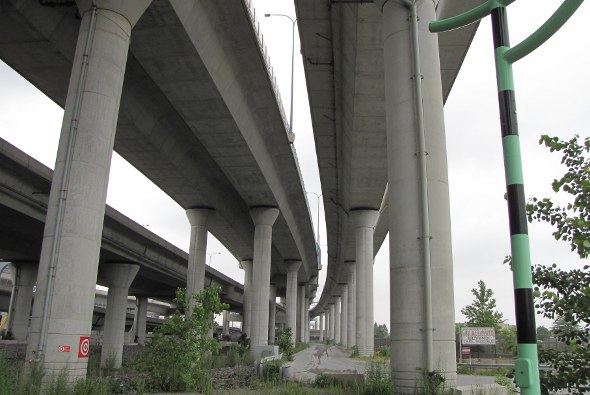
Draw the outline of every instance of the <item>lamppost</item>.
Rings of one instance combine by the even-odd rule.
[[[292,23],[292,49],[291,80],[291,94],[290,109],[289,132],[289,136],[291,136],[293,132],[293,106],[294,84],[294,47],[295,25],[298,19],[294,19],[287,15],[283,14],[270,14],[266,13],[264,17],[270,17],[274,16],[285,17],[289,19]]]
[[[212,253],[207,253],[207,254],[209,257],[209,266],[211,266],[211,262],[212,258],[213,255],[222,254],[219,252],[214,252]]]
[[[316,250],[317,260],[319,271],[322,267],[321,262],[321,257],[320,236],[320,225],[319,221],[320,215],[320,198],[324,195],[322,194],[318,194],[314,192],[309,192],[309,191],[305,193],[308,194],[312,194],[316,196],[317,198],[317,222],[316,243]]]

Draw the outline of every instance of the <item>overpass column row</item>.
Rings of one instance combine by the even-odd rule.
[[[297,290],[298,292],[297,277],[298,271],[301,265],[301,261],[288,262],[287,270],[286,301],[287,328],[291,328],[292,340],[294,344],[297,340]]]
[[[309,314],[310,298],[306,298],[305,301],[305,343],[309,343],[310,341],[310,316]]]
[[[151,0],[135,0],[120,2],[97,0],[97,10],[92,10],[91,0],[78,0],[78,5],[81,21],[65,107],[63,122],[49,199],[39,267],[36,302],[33,307],[30,335],[27,350],[27,360],[41,360],[48,376],[65,370],[70,379],[86,376],[88,358],[78,358],[78,349],[81,339],[90,334],[95,282],[98,266],[109,172],[123,82],[132,27],[149,5]],[[71,353],[57,352],[58,348],[65,345],[71,346]],[[65,299],[72,303],[62,303]]]
[[[269,304],[269,313],[268,336],[268,344],[275,344],[275,337],[276,315],[276,285],[272,284],[271,283],[269,293],[270,291]]]
[[[341,297],[336,297],[335,299],[334,310],[334,339],[336,344],[340,344],[341,340]]]
[[[356,323],[356,309],[355,311],[356,299],[355,297],[356,293],[355,282],[356,272],[355,274],[356,269],[355,262],[347,262],[347,266],[348,271],[347,278],[348,297],[347,310],[347,346],[352,347],[356,345],[356,333],[355,329]]]
[[[356,257],[356,343],[358,350],[360,356],[372,356],[374,351],[373,284],[373,236],[374,230],[379,214],[378,210],[352,210],[350,213],[355,229]]]
[[[15,340],[26,340],[33,297],[33,290],[37,277],[37,269],[38,265],[35,263],[13,263],[9,265],[13,282],[13,287],[10,301],[7,330],[11,332]]]
[[[252,267],[253,265],[252,260],[240,260],[240,266],[244,271],[244,298],[243,311],[242,332],[247,334],[249,338],[251,335],[251,316],[252,294]]]
[[[101,356],[101,367],[105,367],[109,359],[112,359],[114,369],[121,367],[125,331],[125,327],[127,308],[127,300],[129,288],[139,269],[139,266],[134,264],[104,264],[102,276],[108,286],[107,305],[103,334],[103,342]]]
[[[299,289],[298,296],[298,305],[299,309],[298,314],[299,315],[298,332],[299,333],[298,340],[300,342],[305,342],[305,290],[305,285],[300,285],[298,289]]]
[[[343,346],[348,347],[348,288],[348,284],[342,284],[341,287],[342,291],[341,298],[341,314],[340,335],[340,342]]]
[[[324,327],[325,317],[324,319],[325,314],[323,313],[322,313],[318,316],[319,320],[319,341],[322,342],[324,341]]]
[[[192,296],[201,292],[205,286],[206,258],[208,230],[207,225],[208,220],[213,210],[206,208],[192,208],[185,211],[191,226],[189,252],[187,274],[187,281],[186,294],[188,298],[188,314],[191,314],[196,302]]]
[[[390,265],[391,345],[393,358],[391,363],[392,376],[396,389],[401,393],[412,392],[417,382],[421,389],[422,379],[427,376],[428,363],[425,358],[425,332],[432,331],[432,343],[434,370],[445,376],[447,387],[456,386],[456,367],[454,343],[454,307],[447,160],[438,40],[437,35],[428,32],[428,22],[437,19],[434,1],[419,2],[417,8],[420,75],[415,76],[409,11],[400,1],[378,1],[383,14],[384,69],[388,163],[388,181],[390,188],[395,185],[395,192],[389,194]],[[422,240],[426,237],[430,239],[430,266],[432,274],[432,295],[437,295],[432,300],[432,328],[425,328],[424,266]],[[428,217],[430,234],[421,234],[422,211],[416,195],[424,186],[418,161],[419,157],[426,157],[426,183],[428,191]],[[414,78],[422,79],[423,115],[426,152],[422,152],[417,143],[417,131]]]
[[[329,339],[331,340],[335,340],[335,307],[334,303],[330,303],[329,306],[329,324],[330,322],[329,331]]]
[[[249,210],[255,226],[254,247],[251,296],[252,294],[251,313],[252,322],[250,326],[251,334],[250,338],[252,347],[268,345],[268,332],[269,310],[271,260],[272,234],[272,227],[280,211],[276,208],[257,207]]]
[[[136,331],[137,343],[141,345],[145,345],[146,327],[147,314],[148,306],[148,296],[137,296],[136,299],[137,309],[136,307],[137,321]]]

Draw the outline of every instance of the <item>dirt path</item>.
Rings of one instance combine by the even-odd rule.
[[[366,366],[366,362],[350,358],[350,352],[337,346],[330,346],[323,344],[311,344],[310,347],[302,351],[295,355],[295,360],[290,364],[292,369],[293,377],[300,381],[311,381],[315,380],[316,376],[323,373],[356,374],[364,374]]]

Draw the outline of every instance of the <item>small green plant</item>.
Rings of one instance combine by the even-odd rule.
[[[513,380],[507,377],[503,376],[499,376],[495,378],[495,383],[504,387],[507,388],[508,392],[509,395],[516,395],[517,393],[513,383]]]
[[[294,351],[294,346],[292,340],[292,328],[285,328],[287,329],[277,331],[277,343],[279,347],[279,351],[283,354],[283,358],[288,361],[293,361],[295,352]]]
[[[365,375],[365,384],[362,393],[366,395],[388,395],[394,393],[394,386],[386,365],[373,361],[369,361]]]
[[[391,356],[391,352],[389,347],[387,346],[381,346],[377,352],[380,355],[378,356],[384,357],[386,358]]]
[[[352,358],[357,357],[359,356],[358,347],[355,345],[351,347],[351,352],[352,350],[351,356]]]

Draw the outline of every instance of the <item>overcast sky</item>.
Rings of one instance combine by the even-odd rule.
[[[470,291],[481,278],[494,290],[499,309],[509,323],[514,323],[511,272],[501,263],[510,250],[506,203],[503,197],[505,190],[490,21],[488,17],[480,26],[445,108],[451,204],[456,322],[464,321],[459,310],[473,301]],[[548,134],[568,138],[575,134],[586,136],[590,133],[590,37],[586,26],[590,18],[590,7],[584,3],[574,17],[544,46],[514,66],[516,94],[527,196],[552,197],[550,182],[561,174],[560,157],[538,145],[539,135]],[[0,136],[53,169],[63,111],[0,61]],[[113,158],[107,203],[184,250],[188,250],[190,228],[183,209],[116,154]],[[264,13],[282,13],[295,17],[292,0],[253,0],[279,85],[287,114],[289,110],[291,63],[291,22],[285,17],[264,18]],[[303,71],[296,34],[294,122],[295,143],[303,173],[306,190],[321,193]],[[508,10],[512,46],[517,44],[544,22],[561,2],[553,0],[517,0]],[[565,268],[582,266],[577,258],[564,244],[554,241],[547,226],[532,224],[530,230],[533,263],[555,263]],[[389,325],[389,293],[388,244],[386,240],[376,259],[374,269],[375,321]],[[212,266],[242,283],[243,275],[236,260],[210,235],[208,249]],[[317,198],[309,194],[309,204],[316,224]],[[323,215],[319,215],[322,244],[326,241]],[[550,325],[548,321],[538,317],[538,324]],[[322,270],[319,284],[324,282],[326,270]],[[324,245],[323,262],[327,259]]]

